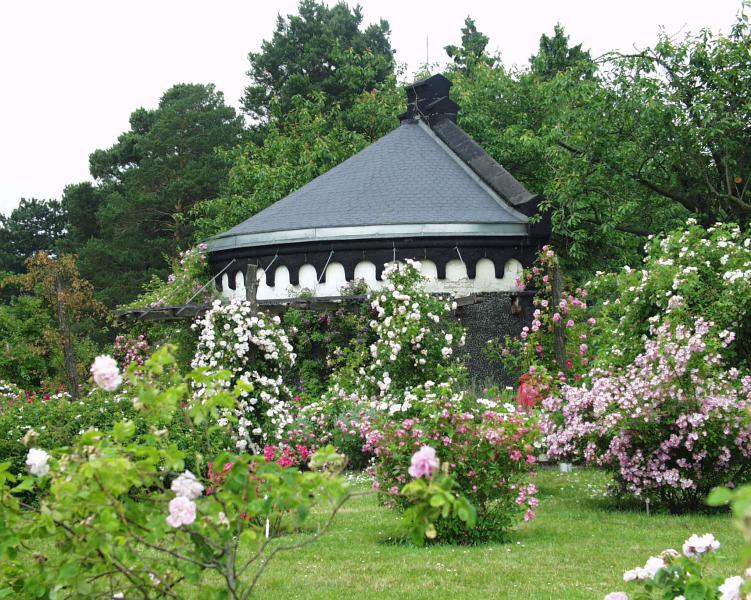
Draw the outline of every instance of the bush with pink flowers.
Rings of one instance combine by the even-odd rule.
[[[577,458],[612,471],[619,492],[660,501],[675,511],[697,508],[713,487],[726,483],[747,481],[751,475],[751,376],[743,375],[735,368],[724,368],[721,349],[728,341],[713,333],[713,325],[699,317],[691,328],[681,325],[673,327],[667,322],[651,329],[643,350],[624,370],[614,367],[593,370],[588,383],[580,387],[564,386],[560,396],[550,396],[543,403],[545,414],[543,425],[550,455],[559,458]]]
[[[493,358],[499,359],[508,374],[526,373],[536,389],[545,392],[571,380],[579,380],[588,372],[592,356],[590,339],[596,320],[588,308],[588,290],[570,284],[562,278],[560,296],[555,296],[553,282],[554,274],[559,268],[559,258],[552,247],[544,245],[533,266],[525,271],[522,277],[517,280],[517,286],[522,290],[535,290],[531,323],[523,327],[519,336],[514,338],[507,336],[502,340],[494,340],[488,347],[487,352]],[[556,329],[562,331],[563,355],[557,358],[555,348]]]
[[[536,488],[530,478],[536,462],[533,444],[537,435],[536,422],[525,414],[476,409],[458,412],[452,403],[436,404],[436,415],[430,416],[381,421],[380,427],[371,427],[366,434],[365,443],[376,457],[370,471],[374,477],[374,485],[385,494],[386,501],[401,508],[407,508],[404,498],[390,495],[401,488],[410,478],[423,476],[434,460],[438,460],[449,469],[458,486],[477,510],[476,528],[468,529],[457,519],[447,519],[436,524],[439,540],[466,543],[508,539],[508,529],[520,521],[532,519],[537,505]],[[435,451],[420,454],[410,463],[410,456],[427,446]]]

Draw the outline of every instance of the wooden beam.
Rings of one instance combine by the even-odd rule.
[[[360,304],[367,300],[367,295],[286,298],[278,299],[257,299],[257,281],[253,275],[252,271],[257,272],[255,265],[250,265],[246,275],[246,300],[251,303],[253,309],[274,314],[280,314],[291,308],[309,309],[317,311],[350,310],[357,310]],[[211,304],[188,304],[153,308],[149,307],[113,310],[115,318],[122,321],[147,321],[192,319],[203,314],[211,308]],[[478,303],[483,300],[472,293],[471,295],[448,300],[456,303],[458,308]],[[250,281],[256,281],[256,286],[248,285]]]

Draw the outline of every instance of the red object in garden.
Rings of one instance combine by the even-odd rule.
[[[526,411],[535,408],[539,394],[539,390],[534,383],[530,374],[526,373],[520,377],[518,390],[517,405],[520,410]]]

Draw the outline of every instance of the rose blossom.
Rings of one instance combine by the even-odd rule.
[[[204,487],[197,479],[193,473],[187,470],[183,474],[179,475],[171,484],[171,490],[179,497],[183,497],[192,500],[200,496],[203,491]]]
[[[694,534],[684,542],[682,549],[685,556],[690,557],[699,557],[708,552],[717,550],[720,546],[720,544],[711,533],[708,533],[702,536]]]
[[[432,477],[433,473],[438,467],[438,462],[435,450],[429,446],[422,446],[420,450],[414,453],[411,460],[411,465],[407,471],[413,478],[419,478],[424,476],[428,478]]]
[[[718,591],[721,592],[720,600],[742,600],[743,596],[741,594],[741,588],[745,582],[743,578],[739,576],[734,576],[726,579],[723,584],[719,586]]]
[[[196,505],[193,501],[181,496],[177,496],[169,502],[169,515],[166,519],[169,525],[176,528],[184,525],[188,525],[194,522],[196,517]]]
[[[628,595],[624,592],[618,591],[620,592],[612,592],[605,596],[604,600],[629,600]]]
[[[26,464],[29,469],[29,472],[33,475],[41,477],[47,475],[49,471],[49,466],[48,462],[50,455],[44,450],[36,448],[31,448],[28,453],[26,461]]]
[[[122,378],[119,372],[116,361],[110,355],[102,355],[95,358],[91,367],[91,371],[94,381],[98,386],[106,391],[114,391],[119,387],[122,382]]]

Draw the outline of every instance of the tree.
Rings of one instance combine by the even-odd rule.
[[[19,273],[24,270],[24,260],[39,250],[54,251],[57,243],[66,234],[66,213],[58,200],[41,200],[33,198],[30,199],[21,199],[19,206],[12,211],[10,216],[0,215],[0,271]]]
[[[70,393],[74,399],[78,397],[80,376],[89,363],[89,356],[83,364],[77,360],[76,345],[77,338],[74,326],[88,318],[103,320],[108,319],[105,307],[94,299],[92,284],[80,276],[72,255],[65,255],[55,258],[43,251],[28,258],[25,264],[27,273],[4,279],[3,285],[14,284],[37,299],[51,317],[50,322],[55,322],[55,327],[50,329],[45,337],[55,346],[62,351],[64,372]]]
[[[324,92],[331,103],[338,103],[346,110],[363,91],[369,91],[392,75],[394,70],[393,50],[390,44],[390,32],[388,23],[384,19],[361,30],[363,16],[361,7],[356,6],[352,9],[342,1],[331,7],[315,0],[301,0],[297,15],[278,16],[276,28],[271,40],[264,40],[260,51],[249,53],[251,83],[246,89],[243,101],[244,110],[254,119],[264,121],[269,118],[272,101],[278,102],[283,112],[290,110],[293,96],[299,95],[309,100],[315,92]]]
[[[465,26],[461,29],[462,35],[462,43],[461,47],[450,45],[445,46],[444,49],[448,55],[453,61],[456,68],[465,71],[469,71],[477,64],[493,65],[497,60],[487,55],[486,48],[490,38],[477,30],[474,20],[468,16],[465,20]]]
[[[558,22],[554,27],[554,34],[552,38],[544,34],[540,38],[538,54],[531,56],[529,60],[532,72],[542,78],[548,80],[552,78],[558,73],[563,72],[574,66],[578,66],[585,76],[591,76],[598,68],[591,58],[589,51],[582,50],[582,43],[569,47],[569,39],[562,25]]]
[[[101,237],[101,229],[96,215],[103,201],[103,195],[99,189],[89,182],[65,186],[61,203],[67,218],[67,234],[65,241],[65,248],[77,249],[86,243],[89,239]]]
[[[156,109],[139,108],[130,115],[130,130],[119,136],[117,143],[105,150],[97,150],[90,156],[90,171],[99,184],[93,190],[84,184],[66,189],[66,199],[72,210],[73,232],[82,242],[79,264],[84,275],[95,283],[99,297],[109,305],[124,304],[139,294],[142,285],[154,275],[167,276],[167,262],[165,258],[190,245],[194,240],[187,214],[197,201],[218,196],[230,166],[224,154],[216,150],[228,150],[242,140],[243,122],[232,107],[226,106],[222,92],[216,91],[213,85],[177,84],[164,93]],[[79,216],[88,209],[96,209],[95,223],[88,223]]]
[[[751,220],[751,127],[751,107],[747,91],[751,85],[751,30],[744,14],[740,15],[729,36],[715,35],[708,31],[676,41],[662,34],[654,47],[629,55],[611,54],[599,79],[580,82],[573,74],[561,74],[551,81],[550,95],[562,108],[546,133],[550,159],[557,173],[548,190],[552,206],[559,220],[559,228],[567,230],[575,243],[578,256],[586,255],[585,242],[599,234],[606,239],[615,228],[641,235],[660,232],[693,214],[707,227],[718,221],[734,221],[746,227]]]

